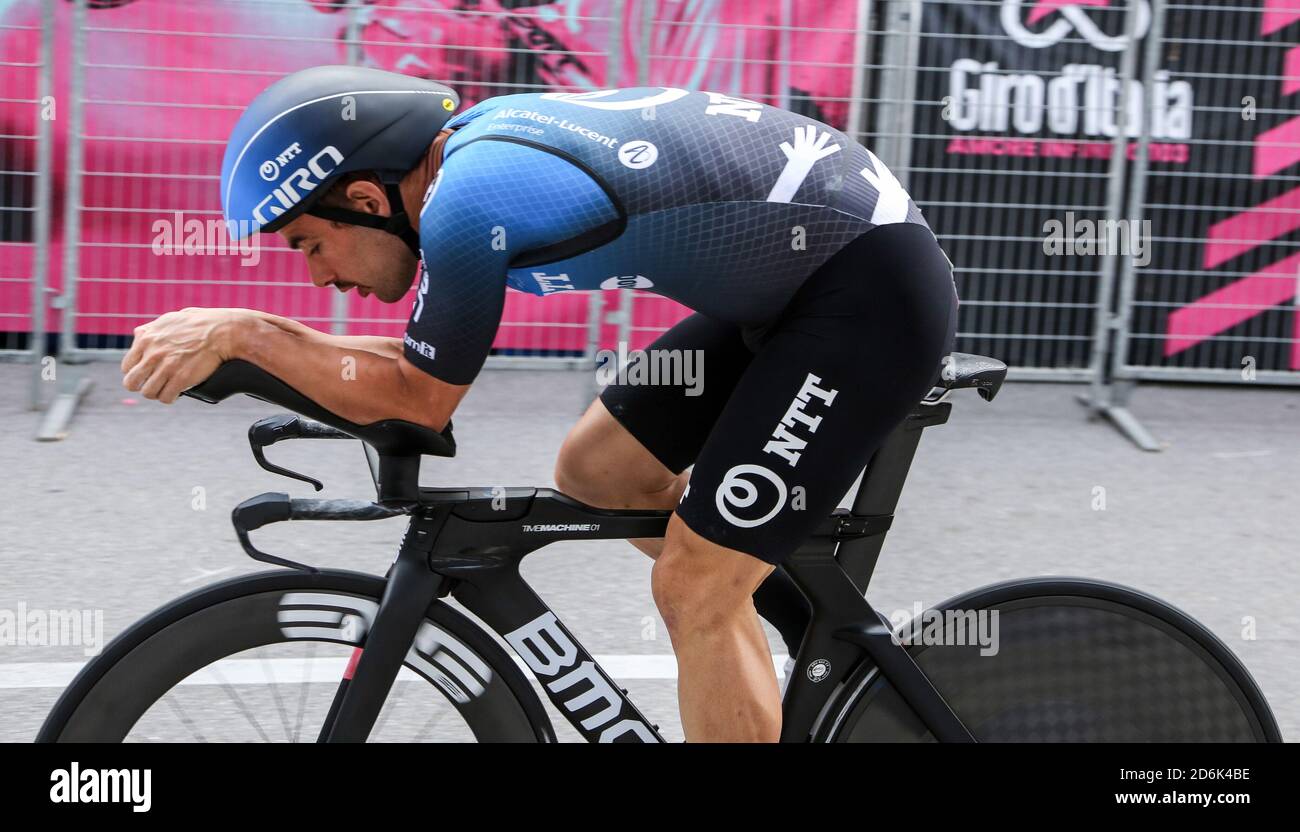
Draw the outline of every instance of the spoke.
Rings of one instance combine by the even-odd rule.
[[[164,695],[163,699],[182,725],[188,729],[195,742],[206,743],[207,740],[197,726],[185,711],[179,702],[179,687],[175,687]]]
[[[209,667],[215,676],[220,680],[220,687],[225,691],[237,708],[244,716],[250,725],[261,738],[263,742],[271,742],[270,738],[257,720],[255,716],[245,703],[233,684],[225,681],[219,668],[219,663],[215,663]]]
[[[320,643],[315,641],[309,641],[310,649],[307,660],[307,678],[306,683],[301,685],[297,718],[292,733],[291,740],[294,744],[300,741],[302,725],[305,714],[308,694],[314,681],[312,677],[314,661]]]
[[[279,692],[274,672],[274,668],[264,651],[259,659],[268,679],[270,695],[274,703],[287,739],[292,740],[293,733],[289,724],[289,717]]]
[[[447,713],[445,710],[437,710],[425,723],[412,739],[413,742],[423,742],[437,724],[443,720]]]

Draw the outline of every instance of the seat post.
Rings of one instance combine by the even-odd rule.
[[[919,405],[890,435],[868,462],[851,509],[855,516],[892,516],[895,510],[923,430],[927,427],[946,423],[952,404],[944,402],[933,405]],[[837,551],[837,559],[859,591],[865,594],[885,538],[883,532],[842,542]]]

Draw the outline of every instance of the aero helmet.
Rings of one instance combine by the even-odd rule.
[[[223,214],[232,238],[238,240],[252,233],[276,231],[304,212],[334,221],[381,229],[400,237],[419,257],[419,239],[402,208],[398,182],[416,163],[458,107],[459,99],[454,90],[435,82],[370,68],[350,66],[322,66],[295,72],[275,82],[254,99],[235,124],[225,152],[220,180]],[[352,171],[376,170],[385,187],[394,214],[389,218],[339,208],[313,205],[337,177]]]

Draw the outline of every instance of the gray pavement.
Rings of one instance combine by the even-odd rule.
[[[1131,585],[1163,598],[1205,623],[1238,654],[1266,692],[1286,738],[1300,738],[1300,567],[1294,525],[1300,481],[1300,394],[1287,390],[1196,387],[1142,387],[1131,402],[1134,413],[1169,446],[1161,454],[1140,453],[1103,422],[1087,422],[1070,385],[1011,384],[991,406],[966,393],[956,397],[953,419],[924,439],[869,596],[883,612],[932,605],[967,589],[1010,578],[1050,574],[1080,575]],[[112,364],[81,367],[97,381],[62,443],[33,442],[39,415],[25,408],[29,367],[0,365],[0,611],[81,608],[100,612],[108,638],[151,609],[200,585],[262,568],[241,554],[229,524],[229,508],[251,494],[275,490],[306,497],[311,489],[258,470],[248,453],[245,430],[251,421],[275,409],[247,398],[210,407],[189,400],[172,407],[135,399],[120,387]],[[555,450],[590,396],[590,376],[567,372],[488,371],[456,414],[458,458],[426,462],[422,480],[429,485],[550,485]],[[649,593],[649,560],[624,543],[584,543],[548,547],[525,561],[525,576],[593,654],[669,656],[672,650]],[[382,572],[391,559],[403,527],[400,520],[363,524],[296,524],[261,534],[265,549],[316,564]],[[81,646],[25,646],[0,639],[0,740],[31,740],[59,689],[16,683],[18,665],[85,661]],[[324,479],[326,497],[365,497],[372,491],[359,448],[353,443],[291,443],[268,452],[275,460]],[[673,680],[631,677],[623,681],[645,713],[680,739]],[[561,737],[577,738],[552,712]],[[774,653],[785,650],[772,632]]]

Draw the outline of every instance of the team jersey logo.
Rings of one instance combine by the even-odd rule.
[[[412,317],[412,322],[418,322],[422,315],[425,305],[426,296],[429,289],[429,279],[427,268],[422,259],[421,264],[421,279],[415,302],[415,307]]]
[[[753,464],[743,464],[732,467],[726,474],[715,495],[716,507],[720,515],[730,523],[741,528],[752,528],[762,525],[772,519],[784,507],[788,492],[785,482],[776,474],[764,466]],[[731,509],[749,509],[759,501],[759,481],[765,481],[776,490],[771,508],[757,518],[746,519],[737,516]]]
[[[726,521],[739,528],[753,528],[769,522],[785,507],[789,490],[782,477],[767,467],[756,464],[740,464],[732,467],[725,475],[715,494],[716,509]],[[810,415],[808,408],[824,411],[832,406],[839,391],[820,387],[822,379],[809,372],[801,387],[763,447],[763,452],[781,459],[791,470],[796,468],[808,444],[810,435],[815,434],[825,415]],[[769,509],[755,517],[754,505],[770,505]],[[752,516],[737,516],[736,509]],[[768,487],[759,489],[764,482]]]
[[[810,124],[794,129],[794,142],[784,141],[780,144],[780,149],[787,159],[786,164],[767,197],[768,202],[790,203],[796,193],[817,162],[842,150],[841,145],[834,141],[833,133],[818,130],[816,125]]]
[[[632,140],[624,143],[618,152],[619,161],[626,167],[636,170],[647,168],[654,164],[659,154],[658,148],[651,142],[643,140]]]
[[[580,93],[545,93],[540,95],[540,99],[560,101],[594,109],[613,111],[623,111],[648,109],[670,103],[688,95],[688,90],[676,88],[664,88],[659,92],[651,95],[630,99],[618,99],[617,96],[625,90],[611,89]]]
[[[600,285],[601,289],[645,289],[652,288],[654,284],[650,279],[642,275],[619,275],[610,277],[602,281]]]
[[[864,167],[859,173],[877,190],[877,200],[870,221],[876,225],[906,222],[908,216],[910,199],[905,189],[893,174],[875,154],[867,150],[872,167]]]

